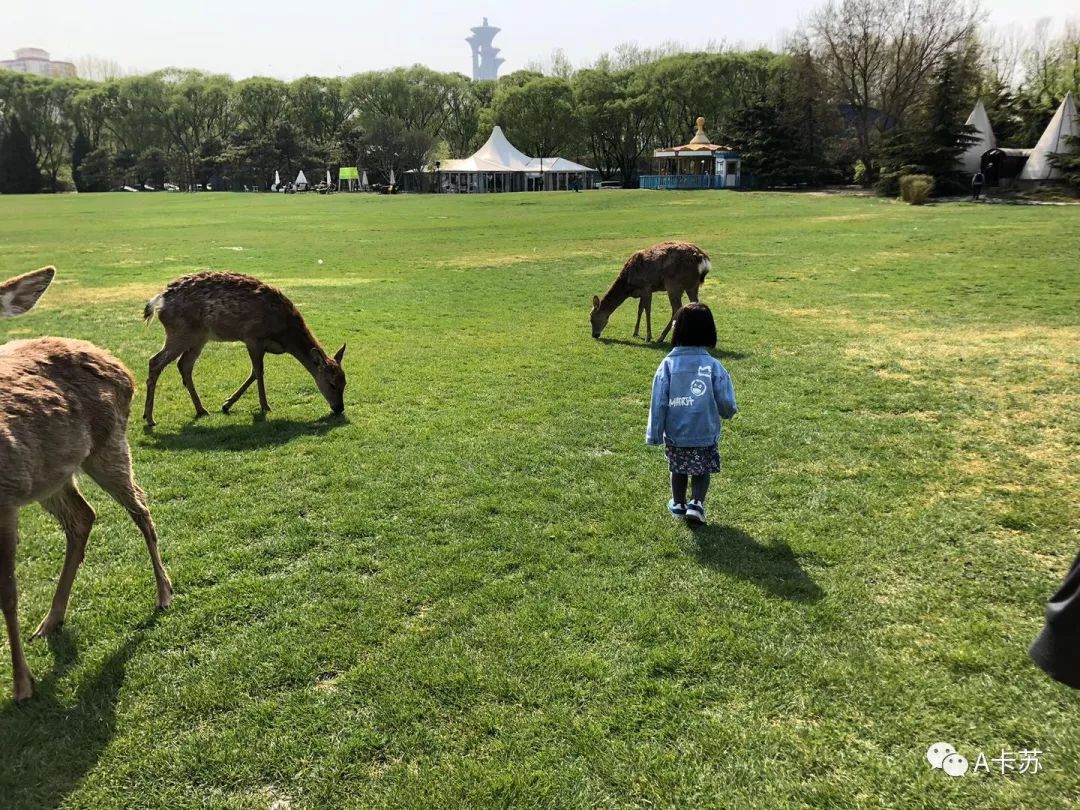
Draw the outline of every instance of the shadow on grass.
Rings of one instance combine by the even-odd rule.
[[[0,805],[6,808],[55,808],[63,805],[67,796],[78,787],[93,768],[115,733],[117,707],[127,664],[142,640],[143,632],[156,622],[156,612],[114,652],[107,657],[95,675],[79,685],[73,702],[62,700],[58,684],[79,658],[68,632],[63,629],[48,641],[55,660],[52,670],[36,683],[34,698],[23,704],[9,703],[0,713]]]
[[[649,342],[642,338],[634,338],[628,339],[600,337],[599,342],[609,345],[622,345],[659,351],[670,352],[673,347],[669,342]],[[738,360],[748,357],[745,353],[717,348],[709,350],[712,355],[719,359],[731,359]]]
[[[148,443],[158,448],[175,450],[180,449],[242,451],[285,444],[301,436],[321,436],[334,429],[349,424],[345,415],[329,414],[313,421],[303,421],[268,419],[261,413],[256,413],[249,422],[241,417],[225,415],[214,415],[189,422],[174,433],[159,432],[160,427],[144,429]]]
[[[824,592],[802,568],[796,556],[789,546],[781,542],[764,545],[739,529],[729,526],[710,526],[694,528],[696,556],[701,563],[722,572],[753,582],[774,595],[794,601],[817,602],[824,596]]]

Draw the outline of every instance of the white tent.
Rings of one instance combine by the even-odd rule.
[[[362,174],[361,185],[361,190],[366,190],[369,188],[369,184],[368,175],[365,169]]]
[[[1069,136],[1080,137],[1080,127],[1077,122],[1077,107],[1071,92],[1069,91],[1029,157],[1019,176],[1020,180],[1039,180],[1058,179],[1062,177],[1061,170],[1053,166],[1050,160],[1051,154],[1069,152],[1072,148],[1067,140]]]
[[[327,187],[331,186],[332,184],[331,174],[329,169],[327,169],[326,172],[326,178],[325,182]]]
[[[996,147],[996,140],[985,108],[981,100],[979,100],[964,124],[975,128],[972,134],[975,139],[959,157],[957,163],[957,167],[968,175],[973,175],[981,170],[981,160],[984,153]]]
[[[389,176],[389,185],[396,185],[395,171],[391,168]]]
[[[567,189],[577,180],[586,180],[588,174],[596,170],[559,157],[531,157],[523,153],[508,141],[500,126],[495,126],[486,142],[472,155],[466,158],[441,161],[437,170],[444,186],[450,190],[485,191],[523,191],[530,188]],[[436,167],[427,167],[424,172],[434,172]]]
[[[300,170],[295,181],[295,184],[298,189],[306,189],[308,182],[304,173],[303,170]]]
[[[275,175],[273,187],[276,190],[281,184],[279,171],[275,170]]]

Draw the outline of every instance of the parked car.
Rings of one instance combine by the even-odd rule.
[[[616,180],[604,180],[596,183],[594,187],[596,189],[617,189],[623,187],[622,181]]]

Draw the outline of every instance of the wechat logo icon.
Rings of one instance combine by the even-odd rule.
[[[926,753],[926,757],[932,768],[942,770],[951,777],[961,777],[967,773],[969,765],[968,760],[958,753],[954,747],[947,743],[939,742],[930,746]]]

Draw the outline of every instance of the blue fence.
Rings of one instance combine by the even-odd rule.
[[[671,189],[678,190],[738,188],[738,183],[732,178],[709,174],[701,175],[640,175],[640,189]]]

